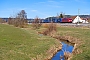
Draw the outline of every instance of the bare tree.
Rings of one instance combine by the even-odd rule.
[[[24,28],[22,27],[26,27],[27,23],[27,16],[25,10],[21,10],[16,16],[15,18],[11,18],[11,16],[8,20],[8,24],[15,25],[13,26]]]
[[[16,20],[17,20],[16,23],[18,23],[20,27],[25,27],[25,25],[27,24],[27,16],[25,10],[22,10],[18,14],[16,18]],[[17,21],[18,21],[18,22]]]
[[[18,14],[18,16],[16,17],[23,19],[27,19],[27,14],[26,16],[27,12],[26,14],[25,10],[21,10]]]
[[[38,19],[37,15],[32,24],[32,25],[34,29],[36,29],[40,27],[41,26],[40,19],[39,17]]]

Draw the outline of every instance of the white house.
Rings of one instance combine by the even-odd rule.
[[[83,20],[78,16],[71,22],[74,23],[79,23],[77,22],[82,23],[89,23],[85,20]]]

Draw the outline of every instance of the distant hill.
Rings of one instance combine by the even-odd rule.
[[[82,18],[90,18],[90,15],[78,15]],[[78,16],[76,15],[65,15],[65,17],[69,18],[73,16]]]

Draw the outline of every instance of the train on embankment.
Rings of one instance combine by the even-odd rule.
[[[45,19],[41,20],[41,23],[51,23],[49,22],[58,23],[72,23],[73,20],[70,18],[56,18],[52,19]]]

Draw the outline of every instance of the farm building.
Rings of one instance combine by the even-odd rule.
[[[82,19],[78,16],[71,22],[74,23],[79,23],[77,22],[82,23],[88,23],[88,21]]]

